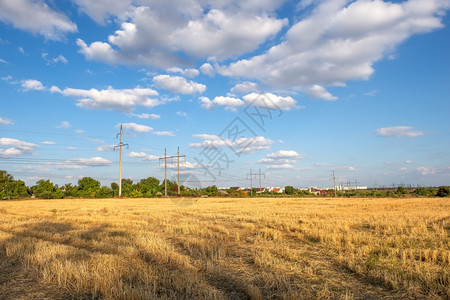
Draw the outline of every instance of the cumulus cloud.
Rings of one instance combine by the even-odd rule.
[[[73,0],[79,7],[81,11],[88,15],[93,20],[100,24],[104,24],[105,19],[112,17],[124,17],[129,9],[129,7],[132,1],[130,0],[98,0],[94,1],[88,0]]]
[[[191,81],[188,82],[185,78],[178,76],[162,75],[158,75],[152,78],[154,82],[156,87],[168,90],[174,93],[185,94],[189,94],[202,93],[206,90],[206,86],[202,84]]]
[[[206,134],[195,134],[194,137],[204,140],[200,143],[191,143],[189,146],[192,148],[204,148],[213,147],[215,148],[228,147],[232,148],[235,153],[240,154],[246,154],[253,153],[260,150],[266,150],[271,148],[273,141],[264,137],[260,136],[255,137],[251,138],[247,137],[239,137],[234,140],[228,139],[223,139],[219,136]]]
[[[46,145],[54,145],[57,143],[53,141],[42,141],[41,144]]]
[[[262,163],[267,164],[267,168],[272,169],[291,169],[295,168],[292,164],[296,163],[299,159],[303,159],[305,157],[302,155],[297,153],[296,151],[292,150],[279,150],[278,152],[267,154],[266,157],[258,161],[258,163]]]
[[[297,104],[296,100],[289,96],[284,97],[280,96],[270,93],[252,93],[242,97],[246,102],[254,106],[265,107],[273,109],[289,110],[295,108]]]
[[[237,107],[247,105],[251,105],[264,108],[275,110],[289,110],[297,107],[297,102],[293,98],[289,96],[285,97],[275,95],[271,93],[264,93],[260,94],[256,93],[250,93],[252,94],[245,95],[242,100],[238,98],[221,96],[217,96],[212,100],[206,97],[200,97],[200,102],[202,107],[208,110],[212,110],[218,106],[222,106],[226,109],[234,111]]]
[[[0,155],[8,157],[9,156],[17,156],[29,154],[32,154],[34,149],[39,146],[38,145],[20,140],[11,138],[0,138],[0,146],[4,147],[0,148]]]
[[[204,74],[209,76],[212,77],[215,75],[215,71],[213,66],[209,63],[205,63],[200,66],[200,71]]]
[[[321,99],[331,101],[339,99],[324,89],[322,86],[318,85],[314,85],[304,90],[308,95],[310,97],[313,99]]]
[[[205,97],[200,97],[201,105],[203,107],[208,110],[211,110],[218,106],[225,106],[226,108],[227,109],[234,110],[236,106],[241,106],[245,105],[245,102],[240,99],[231,97],[218,96],[213,99],[214,100],[209,100],[209,98]]]
[[[150,155],[144,152],[132,152],[126,155],[131,158],[137,158],[142,160],[143,161],[149,161],[158,160],[159,158],[158,156]]]
[[[269,165],[265,167],[268,169],[294,169],[295,167],[290,164],[272,164],[274,165]]]
[[[161,116],[157,114],[153,114],[144,113],[140,114],[131,114],[134,116],[140,119],[151,119],[156,120],[161,118]]]
[[[257,83],[246,81],[245,82],[237,84],[231,89],[231,92],[234,93],[240,94],[254,92],[258,91],[259,87]]]
[[[19,29],[40,34],[46,38],[46,39],[57,40],[64,38],[65,34],[77,31],[77,26],[72,22],[63,14],[50,9],[48,5],[43,0],[4,0],[0,2],[0,21],[13,24],[13,26]]]
[[[153,132],[154,135],[161,136],[176,136],[174,135],[176,134],[171,131],[157,131]]]
[[[192,78],[198,76],[200,72],[196,69],[192,68],[186,69],[182,69],[178,67],[173,67],[166,70],[171,73],[178,73],[185,77]]]
[[[67,160],[62,163],[51,163],[49,164],[54,164],[58,166],[59,169],[84,169],[90,167],[94,167],[107,166],[112,164],[112,162],[108,160],[101,157],[94,157],[90,158],[79,158],[71,159]]]
[[[416,137],[424,135],[426,133],[423,131],[416,131],[412,130],[413,128],[409,126],[398,126],[394,127],[380,128],[376,130],[375,131],[375,132],[378,136],[383,137],[394,137],[398,138],[405,137]]]
[[[0,125],[11,125],[15,124],[10,120],[8,119],[4,119],[0,117]]]
[[[117,124],[116,127],[120,127],[122,124],[123,129],[133,131],[138,133],[142,133],[149,132],[153,130],[153,128],[148,126],[134,123],[123,123],[121,124]]]
[[[425,1],[410,0],[397,3],[380,1],[361,1],[313,1],[315,5],[308,9],[308,13],[289,29],[280,43],[272,47],[264,53],[234,62],[226,66],[216,66],[216,70],[222,75],[259,80],[274,87],[281,88],[296,88],[301,89],[316,85],[325,86],[343,85],[349,80],[366,80],[374,73],[373,64],[387,56],[402,42],[415,34],[427,32],[443,27],[442,20],[446,9],[450,6],[448,1],[435,0]],[[333,97],[325,93],[326,98]]]
[[[88,90],[80,89],[66,88],[60,92],[65,96],[76,97],[77,106],[85,109],[102,110],[102,109],[109,110],[114,110],[131,113],[136,106],[143,106],[149,108],[159,105],[163,102],[161,101],[150,97],[159,95],[155,90],[147,88],[141,88],[137,87],[133,89],[115,89],[110,86],[106,89],[102,90],[98,90],[93,88]]]
[[[254,4],[250,5],[246,3],[234,2],[213,3],[201,1],[189,1],[179,2],[175,6],[170,2],[154,1],[152,2],[142,2],[140,6],[130,8],[127,14],[130,18],[121,24],[121,28],[108,37],[108,42],[95,42],[89,45],[79,39],[77,43],[81,53],[89,59],[98,60],[113,64],[144,64],[164,68],[187,64],[185,55],[197,58],[204,58],[213,57],[222,60],[256,50],[265,41],[279,32],[287,23],[287,19],[280,20],[275,18],[271,11],[275,10],[276,5],[267,6],[268,11],[263,9],[260,4],[257,10]],[[98,19],[105,16],[105,12],[96,18]]]
[[[420,168],[415,169],[423,175],[425,176],[428,175],[433,175],[437,173],[437,170],[435,168],[427,167],[418,167]]]
[[[116,145],[101,145],[96,148],[97,152],[106,152],[113,151],[115,146]]]
[[[24,90],[24,91],[37,90],[44,90],[45,88],[41,82],[37,80],[31,79],[27,79],[29,80],[23,80],[21,83],[21,85]]]

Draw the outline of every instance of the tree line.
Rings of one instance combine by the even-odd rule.
[[[38,180],[35,185],[28,188],[23,180],[16,180],[6,171],[0,169],[0,199],[16,199],[33,197],[37,198],[46,199],[79,198],[109,198],[118,196],[119,189],[119,185],[114,182],[109,186],[102,186],[100,182],[90,177],[84,177],[79,180],[77,185],[73,185],[69,183],[60,186],[44,179]],[[360,190],[340,191],[336,194],[341,197],[400,197],[407,196],[430,197],[450,197],[450,187],[446,186],[442,186],[438,188],[431,188],[419,187],[415,189],[409,189],[401,186],[394,190]],[[148,177],[135,183],[130,179],[122,179],[122,195],[129,198],[156,197],[161,197],[164,193],[165,183],[154,177]],[[206,187],[201,189],[192,189],[182,185],[181,184],[180,189],[181,196],[188,197],[214,196],[245,197],[249,196],[249,191],[235,189],[219,190],[215,185]],[[296,189],[291,186],[286,186],[283,193],[278,193],[266,191],[259,193],[255,187],[251,193],[256,196],[294,196],[301,197],[316,196],[307,190]],[[176,196],[178,192],[178,187],[176,182],[167,180],[168,196]],[[329,189],[328,194],[321,196],[334,196],[334,191]]]

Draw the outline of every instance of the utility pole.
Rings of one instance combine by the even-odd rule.
[[[250,169],[250,174],[248,174],[246,175],[250,177],[250,194],[252,197],[253,181],[253,176],[257,176],[259,174],[256,174],[252,173],[252,169]]]
[[[358,182],[356,178],[355,183],[355,189],[358,190]]]
[[[167,152],[165,148],[164,157],[159,159],[161,160],[164,159],[165,177],[165,196],[169,195],[168,194],[167,191],[167,159],[170,159],[177,158],[178,180],[178,195],[180,195],[180,158],[186,158],[186,156],[184,155],[180,155],[179,148],[178,146],[177,155],[175,156],[167,156]]]
[[[333,176],[332,174],[333,178],[334,190],[335,198],[337,196],[336,187],[335,178],[335,174],[333,170]]]
[[[264,180],[265,178],[265,174],[263,173],[261,173],[261,169],[259,169],[259,186],[260,190],[259,190],[261,194],[262,190],[261,177],[262,176],[264,176]]]
[[[168,193],[167,192],[167,156],[166,147],[165,149],[164,155],[164,159],[165,175],[165,195],[167,198]]]
[[[119,145],[115,146],[114,147],[114,151],[117,146],[120,150],[119,167],[119,199],[122,195],[122,150],[123,146],[127,146],[128,149],[129,145],[127,144],[123,144],[123,134],[122,123],[120,126],[120,132],[116,135],[116,139],[120,134],[120,141]]]
[[[177,180],[178,179],[177,183],[178,191],[177,195],[178,195],[182,194],[180,192],[180,156],[179,147],[178,145],[177,152],[177,162],[178,172],[178,176]]]

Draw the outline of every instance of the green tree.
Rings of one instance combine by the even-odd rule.
[[[78,181],[78,183],[77,196],[82,197],[89,198],[95,198],[100,188],[100,182],[90,177],[84,177]]]
[[[135,189],[133,185],[133,181],[130,179],[122,179],[122,196],[127,197],[131,197],[131,195],[134,189]]]
[[[209,186],[203,190],[203,194],[205,195],[212,196],[212,197],[220,195],[219,194],[218,189],[214,184],[213,186]]]
[[[96,197],[99,198],[108,198],[113,197],[114,193],[112,189],[106,186],[101,186],[98,190],[96,194]]]
[[[396,193],[400,195],[404,195],[408,194],[408,190],[404,187],[402,186],[398,186]]]
[[[295,191],[293,186],[285,186],[285,193],[289,195],[293,195]]]
[[[143,197],[151,197],[155,196],[158,192],[161,192],[160,185],[160,181],[157,179],[153,177],[149,177],[147,178],[139,180],[141,181],[137,184],[136,185],[136,189],[137,189],[142,193]]]
[[[0,199],[21,198],[27,197],[29,196],[27,187],[26,187],[24,182],[20,180],[14,180],[13,176],[12,176],[4,170],[0,170]]]
[[[56,188],[53,183],[49,180],[45,180],[41,179],[42,180],[37,181],[35,186],[31,188],[33,193],[37,198],[46,199],[51,199],[55,198],[56,195],[54,194],[56,190]]]
[[[436,196],[441,197],[446,197],[450,195],[450,187],[446,186],[440,186],[437,191]]]

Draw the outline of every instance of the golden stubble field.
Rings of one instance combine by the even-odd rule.
[[[36,200],[0,202],[0,299],[257,299],[406,299],[411,298],[448,299],[450,295],[450,199],[424,198],[375,199],[287,198],[201,198],[194,205],[185,207],[173,204],[170,199]]]

